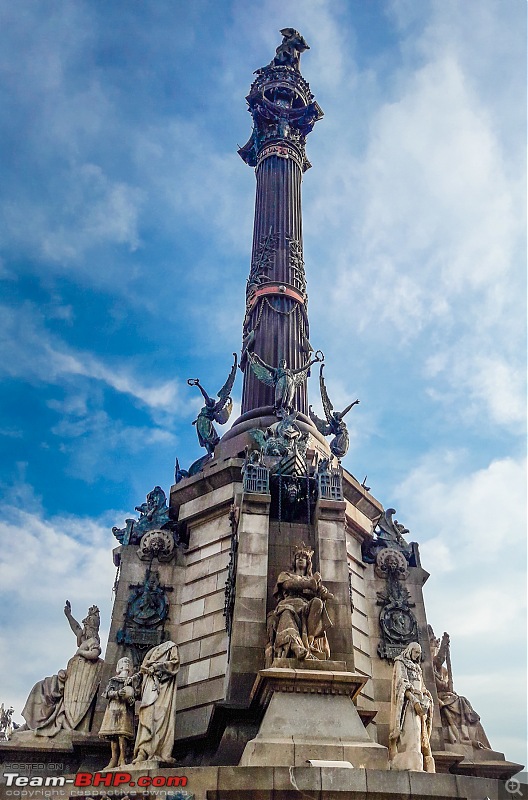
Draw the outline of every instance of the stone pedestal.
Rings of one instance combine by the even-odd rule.
[[[436,764],[441,763],[440,771],[449,771],[443,769],[443,765],[447,764],[450,771],[459,775],[497,779],[505,781],[523,769],[523,765],[506,760],[504,754],[487,748],[475,748],[471,744],[458,743],[454,744],[447,744],[445,751],[433,754]]]
[[[274,666],[259,672],[252,693],[254,702],[267,708],[258,733],[245,747],[240,766],[305,766],[309,760],[348,761],[355,767],[387,770],[388,766],[388,752],[386,748],[373,742],[367,734],[352,700],[362,687],[366,678],[359,674],[342,670],[340,662],[294,662],[297,667]]]

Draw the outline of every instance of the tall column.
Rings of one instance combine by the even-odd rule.
[[[238,151],[245,162],[256,169],[256,198],[252,258],[246,293],[246,312],[243,329],[243,346],[241,364],[244,374],[242,413],[274,404],[273,388],[258,380],[247,357],[247,352],[254,352],[271,367],[277,367],[281,359],[285,359],[289,369],[298,369],[309,360],[311,351],[307,312],[307,299],[302,236],[301,186],[303,172],[310,167],[305,154],[306,137],[322,114],[299,70],[300,53],[308,47],[300,34],[292,29],[283,29],[284,40],[271,64],[259,70],[247,99],[254,125],[249,142]],[[296,390],[293,407],[298,411],[307,415],[306,383]]]

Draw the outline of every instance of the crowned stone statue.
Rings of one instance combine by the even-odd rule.
[[[98,606],[91,606],[86,617],[81,624],[72,617],[70,601],[66,600],[64,612],[77,641],[77,649],[74,655],[69,661],[65,670],[59,670],[58,674],[45,678],[33,687],[22,711],[26,724],[20,730],[29,729],[39,736],[53,737],[61,730],[74,730],[88,733],[90,729],[94,702],[104,661],[99,658],[101,651],[99,632],[100,619]]]
[[[275,658],[295,658],[299,660],[326,660],[330,658],[330,651],[326,631],[333,626],[326,609],[326,601],[333,598],[333,594],[323,585],[320,573],[313,573],[312,562],[313,551],[302,542],[295,550],[291,567],[279,574],[273,595],[277,602],[276,609],[268,614],[267,626],[268,630],[268,645],[266,649],[266,667],[270,666]]]

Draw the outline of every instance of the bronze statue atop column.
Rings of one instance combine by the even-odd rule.
[[[312,410],[311,405],[309,408],[310,417],[317,428],[324,436],[334,435],[334,438],[330,444],[330,449],[333,455],[339,459],[343,458],[347,453],[349,446],[349,436],[347,428],[343,418],[351,408],[360,402],[358,399],[351,403],[341,412],[334,412],[326,388],[323,375],[324,364],[320,365],[320,389],[323,408],[326,418],[326,422],[318,417]]]

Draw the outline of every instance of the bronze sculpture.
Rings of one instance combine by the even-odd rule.
[[[135,507],[135,510],[140,512],[140,516],[137,520],[131,519],[125,519],[126,526],[121,529],[116,526],[112,527],[112,532],[119,542],[124,545],[133,544],[139,544],[143,536],[149,531],[159,529],[170,528],[171,525],[165,492],[160,486],[156,486],[146,495],[146,502]]]
[[[316,351],[315,357],[297,369],[288,369],[286,360],[282,357],[277,368],[272,367],[265,362],[256,353],[248,352],[248,357],[253,371],[259,380],[263,383],[274,388],[274,412],[279,416],[290,415],[294,410],[293,401],[295,390],[305,382],[309,368],[315,363],[323,360],[324,356],[321,351]]]
[[[217,394],[219,400],[210,397],[201,385],[198,378],[188,379],[187,383],[191,386],[197,386],[205,399],[205,406],[201,409],[197,418],[193,423],[196,427],[200,445],[206,449],[208,454],[212,455],[216,446],[220,440],[219,436],[214,426],[213,421],[224,425],[228,420],[232,410],[232,401],[230,394],[235,381],[237,366],[237,355],[233,352],[234,362],[226,382]]]
[[[349,437],[347,428],[343,418],[354,405],[359,404],[359,398],[351,403],[341,412],[334,412],[326,388],[323,375],[324,364],[321,364],[319,382],[320,380],[320,389],[323,408],[326,418],[326,422],[318,417],[312,410],[311,405],[309,408],[310,417],[320,433],[325,436],[334,435],[334,439],[330,442],[330,449],[334,456],[339,459],[343,458],[347,453],[349,445]]]

